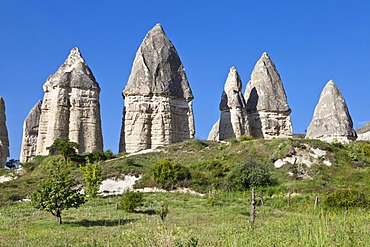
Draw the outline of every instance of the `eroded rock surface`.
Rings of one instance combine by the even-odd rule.
[[[49,77],[43,87],[45,93],[41,108],[41,112],[39,126],[39,132],[37,140],[37,147],[36,154],[41,155],[48,155],[47,147],[51,146],[55,139],[60,138],[67,138],[71,141],[79,143],[79,153],[90,152],[94,149],[103,149],[103,142],[101,126],[100,107],[99,99],[100,89],[99,85],[96,81],[90,69],[82,57],[78,48],[73,48],[63,65],[59,68],[57,72]]]
[[[279,74],[274,64],[266,52],[261,57],[257,62],[251,75],[251,79],[247,85],[245,93],[245,99],[247,103],[248,120],[250,127],[251,135],[258,138],[261,137],[268,139],[275,137],[292,137],[292,127],[290,115],[291,110],[288,104],[284,88]]]
[[[332,79],[326,85],[322,91],[320,97],[318,104],[316,106],[312,120],[307,129],[306,138],[313,139],[318,139],[329,142],[336,141],[342,142],[346,143],[351,141],[356,140],[357,136],[353,128],[353,123],[350,115],[345,101],[341,93],[336,85]]]
[[[38,101],[34,107],[31,110],[25,120],[23,126],[23,134],[21,150],[20,158],[20,162],[27,162],[29,161],[36,155],[37,141],[39,127],[39,123],[41,112],[41,108],[42,102]]]
[[[357,140],[364,140],[369,141],[370,139],[370,122],[368,122],[368,123],[361,127],[357,129],[356,128],[357,137],[358,135]]]
[[[209,134],[208,139],[211,140],[224,140],[245,135],[249,135],[249,127],[247,119],[246,104],[245,100],[242,93],[242,83],[239,75],[235,67],[231,67],[224,88],[224,90],[221,97],[221,101],[219,107],[221,114],[220,118],[215,124]]]
[[[10,155],[9,150],[9,144],[8,133],[6,123],[5,104],[4,100],[0,95],[0,167],[4,167],[6,164],[7,159]]]
[[[137,52],[127,84],[122,94],[124,99],[124,106],[122,124],[121,136],[119,148],[119,152],[134,152],[146,149],[151,149],[168,144],[182,141],[194,137],[195,132],[192,105],[193,96],[185,72],[183,65],[175,48],[171,42],[166,36],[160,24],[158,24],[148,32]]]

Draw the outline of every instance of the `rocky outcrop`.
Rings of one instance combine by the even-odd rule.
[[[351,141],[356,140],[357,136],[353,128],[353,123],[350,115],[345,101],[341,93],[336,85],[332,79],[326,85],[322,91],[320,97],[318,104],[316,106],[312,120],[307,129],[306,138],[313,139],[318,139],[329,142],[336,141],[342,142],[346,143]]]
[[[9,150],[9,144],[8,133],[6,125],[6,124],[5,103],[2,97],[0,95],[0,167],[4,167],[6,164],[7,159],[10,155]]]
[[[370,139],[370,122],[368,122],[368,123],[361,127],[357,129],[356,130],[357,136],[357,140],[364,140],[369,141]]]
[[[79,143],[79,153],[90,152],[94,149],[103,149],[99,98],[100,88],[93,75],[90,69],[82,57],[78,48],[73,48],[63,65],[59,68],[57,72],[49,77],[43,87],[45,93],[41,108],[36,154],[41,155],[48,155],[47,147],[51,146],[55,139],[60,138],[67,138],[71,141]]]
[[[262,56],[257,62],[251,75],[251,79],[247,85],[245,93],[245,99],[247,103],[248,120],[250,127],[251,135],[258,138],[262,137],[266,139],[277,137],[292,137],[292,125],[290,116],[291,110],[287,102],[287,98],[285,92],[280,76],[274,64],[266,52]]]
[[[27,162],[29,161],[36,155],[37,141],[39,127],[39,123],[41,112],[41,108],[42,102],[38,101],[36,105],[32,108],[24,122],[23,127],[23,134],[21,150],[20,157],[20,162]]]
[[[127,84],[123,91],[124,105],[121,135],[119,150],[121,152],[133,152],[145,149],[151,149],[168,144],[182,141],[194,137],[194,123],[192,105],[193,96],[185,72],[183,65],[175,48],[171,42],[166,36],[160,24],[156,24],[147,34],[137,52]]]
[[[221,97],[221,101],[219,107],[221,114],[220,118],[215,124],[209,134],[208,140],[224,140],[232,138],[239,137],[243,135],[249,135],[249,127],[247,119],[246,104],[245,100],[242,93],[242,83],[239,75],[235,67],[231,67],[224,88],[224,90]]]

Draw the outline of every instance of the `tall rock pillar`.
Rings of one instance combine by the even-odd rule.
[[[0,95],[0,167],[4,167],[6,164],[7,159],[10,155],[9,150],[9,144],[8,133],[6,125],[6,124],[5,103],[2,97]]]
[[[353,128],[353,123],[350,115],[345,101],[341,93],[336,85],[332,79],[326,85],[322,91],[320,97],[318,104],[316,106],[312,120],[307,129],[306,138],[313,139],[319,139],[323,141],[330,142],[334,141],[334,140],[345,143],[356,140],[357,136]]]
[[[192,107],[193,96],[185,72],[183,65],[175,48],[171,42],[166,36],[160,24],[156,24],[146,35],[136,54],[129,79],[126,86],[123,91],[124,105],[123,118],[119,151],[133,152],[141,150],[154,148],[168,144],[182,141],[194,137],[194,121]]]
[[[38,136],[36,154],[41,155],[48,155],[47,147],[51,146],[56,138],[67,138],[71,141],[79,143],[79,153],[90,152],[94,149],[103,149],[103,142],[101,124],[99,96],[100,92],[100,88],[93,75],[90,69],[82,57],[78,48],[73,48],[63,65],[59,68],[57,72],[49,77],[43,87],[45,94],[42,102]]]
[[[208,139],[211,140],[224,140],[232,138],[250,134],[248,122],[247,120],[246,103],[242,93],[242,83],[239,75],[235,67],[231,67],[224,88],[224,90],[221,97],[221,101],[219,106],[221,113],[220,119],[216,122],[209,134]]]
[[[292,125],[290,116],[291,110],[287,102],[287,98],[285,92],[280,76],[274,64],[267,53],[263,53],[261,57],[257,62],[251,75],[251,79],[247,85],[245,93],[245,98],[247,103],[248,119],[251,130],[251,135],[258,138],[261,137],[267,139],[278,137],[292,137]]]
[[[32,108],[24,122],[23,127],[23,134],[21,150],[20,157],[20,162],[27,162],[29,161],[36,155],[37,141],[39,127],[39,123],[41,112],[41,108],[42,102],[38,101],[34,107]]]

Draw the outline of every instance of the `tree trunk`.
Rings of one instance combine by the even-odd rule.
[[[315,201],[314,208],[316,208],[317,207],[319,202],[318,198],[320,197],[316,196]]]
[[[250,225],[254,225],[253,224],[255,220],[255,212],[256,204],[255,199],[254,188],[252,188],[251,201],[250,217],[249,221]]]
[[[62,219],[60,210],[57,210],[57,212],[56,216],[58,220],[59,224],[62,224]]]

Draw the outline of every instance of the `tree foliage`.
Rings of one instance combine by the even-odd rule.
[[[227,180],[230,186],[235,189],[239,190],[243,190],[248,189],[253,187],[257,188],[258,187],[264,187],[276,184],[276,181],[273,180],[269,171],[267,167],[260,163],[253,161],[248,161],[243,164],[238,164],[232,169],[228,175]]]
[[[72,208],[77,208],[85,202],[85,197],[80,192],[80,188],[76,187],[78,183],[71,175],[68,169],[68,164],[65,162],[57,161],[53,161],[49,169],[49,173],[47,178],[39,182],[37,188],[31,195],[31,203],[35,208],[49,212],[57,218],[60,224],[62,224],[62,210]]]
[[[368,201],[364,193],[357,189],[337,189],[327,197],[325,202],[326,204],[327,205],[331,207],[344,208],[347,210],[351,207],[367,207],[368,205]]]
[[[122,209],[127,212],[134,212],[137,207],[142,206],[143,202],[143,193],[141,192],[137,192],[126,190],[122,195],[121,205],[121,209]]]
[[[181,181],[188,180],[192,177],[188,168],[176,163],[172,162],[168,160],[163,160],[153,165],[152,166],[152,178],[160,187],[164,189],[168,189],[176,187],[177,183]]]
[[[78,143],[69,141],[68,139],[67,139],[60,138],[56,139],[50,147],[47,147],[48,150],[50,155],[54,155],[59,154],[63,156],[65,160],[66,161],[76,156],[79,145]]]
[[[103,179],[102,175],[101,162],[97,162],[91,163],[88,158],[85,166],[81,166],[80,168],[83,172],[83,177],[86,185],[85,192],[85,193],[91,197],[96,197],[98,191],[101,183]]]

